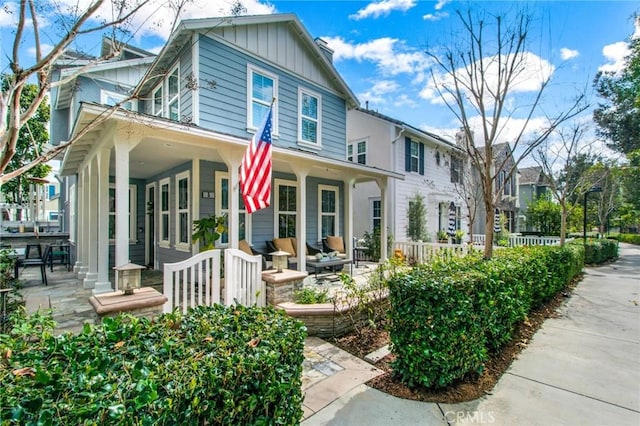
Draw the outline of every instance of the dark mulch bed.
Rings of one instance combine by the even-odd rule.
[[[511,341],[499,353],[491,354],[481,375],[463,380],[447,388],[435,390],[421,387],[409,388],[393,376],[390,364],[394,357],[393,353],[381,360],[374,365],[387,373],[369,381],[367,385],[392,395],[406,399],[430,402],[455,403],[473,400],[490,393],[499,379],[526,346],[530,340],[546,319],[558,316],[557,311],[568,299],[581,277],[576,280],[547,303],[531,312],[526,320],[519,324]],[[352,333],[333,340],[332,343],[350,353],[361,358],[375,350],[389,343],[389,336],[383,325],[376,328],[367,328],[361,331],[361,336]]]

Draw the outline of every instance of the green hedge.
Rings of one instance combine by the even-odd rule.
[[[585,264],[592,265],[597,265],[618,258],[619,249],[619,245],[618,241],[610,239],[587,239],[586,245],[583,240],[576,240],[571,244],[578,245],[584,245],[585,251]]]
[[[273,308],[215,307],[198,307],[185,315],[176,312],[164,315],[153,321],[127,316],[105,319],[101,326],[87,327],[81,335],[53,336],[49,333],[39,333],[29,318],[18,319],[12,335],[0,335],[0,384],[0,412],[3,424],[87,424],[152,425],[201,424],[267,424],[290,425],[297,424],[302,416],[301,380],[305,329],[302,323]],[[41,336],[33,342],[32,334]]]
[[[484,261],[478,255],[421,265],[408,272],[395,274],[389,279],[390,320],[390,338],[396,358],[393,365],[394,373],[409,386],[444,387],[470,374],[479,374],[490,351],[495,351],[510,340],[518,323],[525,319],[531,308],[546,301],[567,285],[582,269],[584,260],[582,246],[568,245],[562,248],[554,246],[514,248],[498,252],[492,260]]]
[[[640,235],[638,234],[623,234],[619,233],[617,234],[611,234],[608,238],[614,239],[620,242],[628,243],[638,245],[640,245]]]

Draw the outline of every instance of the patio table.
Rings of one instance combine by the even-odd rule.
[[[348,264],[352,266],[352,260],[348,259],[336,258],[336,259],[324,261],[307,261],[306,264],[314,268],[315,277],[317,280],[318,274],[318,270],[327,267],[332,267],[344,265]],[[352,275],[352,268],[350,272]]]

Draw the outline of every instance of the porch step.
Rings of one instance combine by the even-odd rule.
[[[50,300],[49,296],[28,296],[25,301],[25,310],[27,314],[32,314],[40,310],[41,311],[47,310],[51,308]]]

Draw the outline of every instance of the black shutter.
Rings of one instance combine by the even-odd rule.
[[[419,144],[419,173],[420,175],[424,175],[425,170],[424,163],[425,162],[424,155],[424,144],[420,143]]]
[[[409,137],[405,137],[405,171],[410,172],[411,170],[411,140]]]

